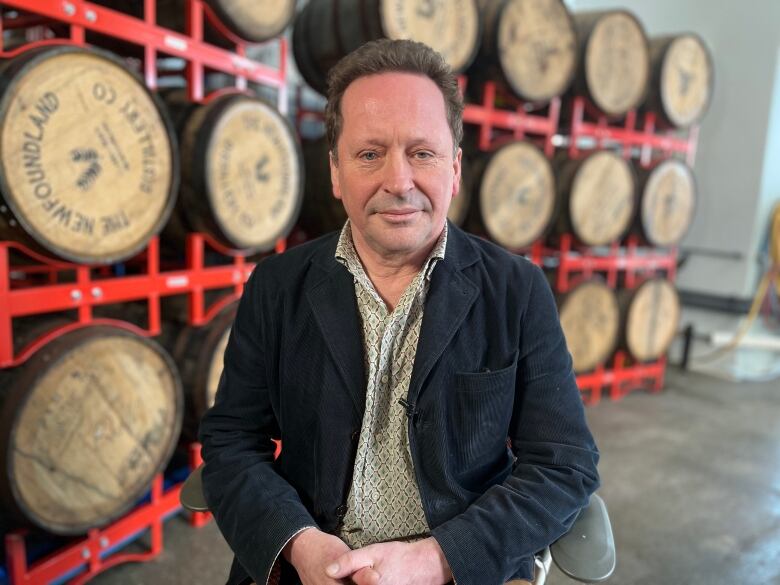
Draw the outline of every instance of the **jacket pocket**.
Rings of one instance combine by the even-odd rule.
[[[454,406],[454,431],[457,454],[457,464],[462,472],[474,466],[490,465],[498,458],[505,457],[508,429],[512,414],[516,380],[517,352],[512,357],[509,365],[499,370],[475,373],[455,373],[456,388]]]

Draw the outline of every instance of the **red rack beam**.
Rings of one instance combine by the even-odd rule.
[[[157,556],[162,551],[163,539],[163,519],[181,510],[178,496],[182,485],[177,485],[163,493],[163,478],[159,474],[152,483],[150,502],[141,505],[118,521],[103,529],[91,530],[86,537],[29,566],[27,561],[24,531],[10,533],[5,536],[6,555],[10,582],[14,585],[43,585],[79,570],[84,571],[72,581],[72,585],[81,585],[99,573],[121,563],[147,561]],[[148,552],[139,554],[116,553],[108,554],[110,550],[131,540],[147,529],[151,531],[151,546]]]
[[[514,110],[496,106],[498,88],[495,82],[489,80],[483,87],[481,104],[465,104],[463,114],[464,123],[480,126],[480,132],[478,144],[479,149],[485,151],[490,150],[497,144],[493,134],[495,130],[509,131],[516,140],[525,138],[527,134],[535,135],[544,139],[544,151],[549,158],[554,152],[554,146],[553,139],[558,130],[560,107],[560,98],[554,98],[549,104],[546,115],[532,114],[526,111],[527,104],[518,100],[512,100],[515,105]],[[463,93],[467,82],[466,77],[459,77],[459,85]]]
[[[623,351],[617,351],[614,357],[612,368],[601,366],[592,372],[576,376],[577,383],[583,396],[583,401],[588,405],[596,405],[600,400],[603,390],[608,389],[610,400],[618,400],[634,390],[643,389],[653,392],[659,392],[663,386],[667,361],[665,356],[654,362],[633,364],[626,366],[627,356]]]
[[[218,251],[232,253],[231,265],[205,266],[205,245],[207,241],[214,247],[218,245],[201,234],[190,234],[186,244],[187,255],[185,267],[179,270],[159,271],[159,243],[156,237],[151,239],[145,254],[145,274],[105,278],[93,278],[90,267],[48,259],[14,242],[0,242],[0,368],[20,365],[58,331],[50,332],[34,341],[14,357],[12,318],[77,309],[79,324],[67,325],[66,329],[97,322],[92,317],[92,307],[130,301],[147,300],[149,304],[148,327],[146,334],[155,335],[160,331],[160,297],[178,294],[189,294],[190,324],[195,325],[204,324],[229,302],[240,296],[243,286],[254,266],[239,253],[219,247]],[[55,267],[59,270],[73,270],[76,275],[76,282],[12,288],[9,252],[14,249],[42,262],[44,266]],[[206,311],[204,296],[205,290],[234,287],[233,293]],[[286,245],[283,240],[276,244],[276,251],[282,251]]]
[[[622,125],[611,124],[605,116],[595,111],[595,107],[582,96],[576,96],[572,101],[569,142],[569,158],[579,158],[583,152],[579,142],[581,138],[593,138],[598,148],[602,148],[608,144],[622,146],[625,158],[629,158],[633,147],[641,148],[640,164],[646,167],[652,163],[652,152],[656,150],[668,156],[675,152],[685,154],[687,163],[693,167],[698,139],[698,126],[689,128],[687,138],[681,138],[667,132],[661,133],[656,132],[656,115],[651,112],[644,114],[644,121],[641,129],[637,129],[637,121],[639,117],[635,109],[628,112]],[[596,121],[590,121],[585,118],[589,112]]]
[[[163,52],[183,59],[200,67],[207,67],[263,84],[278,88],[286,86],[285,60],[280,61],[281,67],[277,70],[224,49],[202,42],[202,34],[197,39],[159,26],[150,21],[151,12],[144,20],[82,0],[2,0],[2,5],[26,11],[70,25],[82,31],[76,34],[75,42],[83,42],[83,30],[89,30],[145,47],[150,51]],[[190,0],[188,4],[191,10],[203,11],[202,0]],[[202,33],[202,14],[201,18],[191,23],[194,28],[198,22]],[[147,10],[155,4],[149,0],[145,0]],[[280,43],[284,44],[284,39],[279,39]]]
[[[650,248],[639,248],[636,236],[630,236],[627,240],[626,246],[622,247],[613,242],[606,254],[596,254],[587,248],[574,248],[572,234],[562,234],[557,249],[545,248],[542,256],[557,258],[559,263],[556,274],[556,291],[566,293],[572,285],[571,274],[581,274],[587,278],[595,272],[605,272],[607,284],[612,288],[616,288],[618,273],[626,273],[625,286],[630,289],[636,286],[639,273],[646,273],[664,270],[669,280],[674,280],[676,271],[677,253],[676,247],[660,251]]]

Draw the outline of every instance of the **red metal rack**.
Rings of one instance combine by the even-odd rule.
[[[554,98],[545,109],[546,113],[529,113],[530,104],[501,94],[501,104],[496,104],[501,90],[494,81],[487,81],[482,88],[482,103],[468,103],[464,105],[463,122],[479,126],[478,149],[485,151],[491,150],[506,140],[520,140],[532,135],[543,140],[543,149],[548,158],[553,155],[555,147],[554,138],[558,131],[561,103],[560,98]],[[461,75],[459,82],[461,92],[465,93],[467,78]],[[512,104],[513,109],[506,108],[505,103]]]
[[[82,585],[98,574],[116,565],[127,562],[143,562],[156,558],[163,550],[163,520],[180,510],[179,497],[181,485],[176,485],[164,492],[162,476],[158,475],[152,483],[149,502],[139,506],[121,519],[102,529],[91,530],[86,537],[28,566],[26,544],[26,532],[22,531],[7,534],[5,540],[7,567],[11,585],[43,585],[78,572],[70,583],[74,585]],[[146,530],[150,531],[151,545],[148,551],[143,553],[113,553],[112,550],[142,535]]]
[[[610,367],[600,366],[590,373],[577,375],[576,379],[582,395],[583,400],[586,405],[595,405],[600,401],[604,388],[608,390],[608,395],[611,400],[618,400],[636,389],[644,389],[656,393],[662,391],[667,361],[665,357],[650,363],[630,363],[630,359],[623,350],[618,350],[612,358]]]
[[[625,158],[631,158],[633,149],[638,148],[640,152],[639,161],[644,168],[652,165],[655,155],[667,157],[675,153],[683,154],[688,165],[692,167],[695,159],[699,130],[698,126],[693,126],[687,130],[687,137],[681,137],[670,131],[658,132],[656,114],[652,112],[645,113],[641,116],[634,110],[629,110],[622,123],[611,123],[606,116],[596,110],[595,106],[583,96],[575,96],[571,103],[571,115],[568,138],[568,156],[573,159],[579,158],[587,149],[581,148],[581,138],[592,139],[598,149],[610,145],[620,147]],[[642,127],[637,129],[637,122],[642,118]]]
[[[123,327],[145,336],[159,335],[161,329],[160,298],[164,296],[186,294],[189,301],[189,325],[204,325],[226,305],[240,296],[245,282],[254,266],[241,254],[223,247],[204,234],[194,233],[187,235],[185,265],[177,270],[160,271],[159,243],[156,237],[151,240],[145,252],[138,258],[142,267],[142,274],[103,277],[99,268],[53,260],[36,253],[15,242],[0,242],[0,351],[0,367],[12,367],[22,364],[36,351],[53,339],[67,332],[84,326],[105,323]],[[77,322],[61,326],[32,341],[14,355],[13,318],[70,310],[78,310]],[[144,329],[119,321],[93,318],[93,308],[97,306],[115,304],[130,301],[147,301],[148,323]],[[204,291],[232,287],[234,291],[208,307],[205,306]],[[205,264],[206,245],[228,257],[228,263],[212,266]],[[21,267],[11,266],[11,251],[24,254],[38,264]],[[44,283],[31,285],[25,277],[36,273],[48,276]],[[283,251],[287,243],[281,239],[276,246],[277,253]],[[62,275],[71,279],[74,273],[75,282],[63,282],[59,280]]]
[[[253,266],[242,253],[227,249],[203,234],[190,234],[186,240],[184,264],[162,269],[159,240],[153,237],[145,251],[122,265],[132,269],[132,274],[115,276],[109,267],[95,267],[70,263],[43,256],[15,242],[0,242],[0,368],[19,366],[46,343],[71,330],[93,324],[109,324],[149,336],[158,334],[161,328],[160,297],[187,294],[189,302],[189,324],[204,325],[228,303],[238,297]],[[273,68],[246,58],[247,43],[229,33],[203,0],[186,0],[186,29],[184,34],[156,25],[156,0],[143,0],[143,19],[82,0],[0,0],[0,8],[20,10],[19,15],[7,12],[0,17],[0,58],[8,59],[35,47],[59,44],[86,45],[87,30],[136,45],[143,50],[142,74],[148,88],[156,89],[160,72],[156,58],[160,54],[182,58],[186,64],[184,74],[189,100],[204,103],[226,92],[245,92],[249,81],[276,89],[277,105],[283,115],[287,110],[287,40],[276,38],[279,68]],[[26,531],[11,532],[5,536],[6,556],[11,585],[41,585],[78,574],[71,583],[82,584],[101,572],[120,563],[152,560],[162,551],[162,524],[165,518],[180,511],[179,496],[180,484],[164,491],[161,475],[152,482],[150,499],[119,520],[31,564],[27,563]],[[76,311],[77,322],[51,330],[14,353],[14,319],[57,311]],[[146,327],[117,320],[94,318],[94,307],[131,301],[147,302]],[[204,94],[204,74],[207,69],[235,76],[235,87]],[[142,535],[148,529],[151,535],[151,548],[144,554],[127,554],[113,551]],[[2,31],[26,28],[27,44],[9,51],[2,46]],[[228,51],[202,41],[206,21],[236,47]],[[232,291],[207,308],[205,291],[232,287]],[[207,249],[223,255],[219,264],[207,260]],[[198,526],[207,521],[209,515],[192,515],[191,524]],[[192,449],[190,464],[199,464],[199,450]],[[284,251],[287,242],[279,240],[275,251]],[[54,24],[60,38],[49,38]]]
[[[588,278],[595,272],[603,273],[608,286],[614,289],[618,286],[618,275],[622,273],[625,278],[624,282],[625,288],[634,289],[641,277],[661,270],[669,280],[675,280],[677,256],[676,248],[665,250],[639,247],[637,236],[633,235],[628,237],[623,247],[616,242],[612,244],[605,253],[596,253],[590,248],[574,246],[572,234],[565,234],[560,238],[558,249],[545,249],[543,255],[555,257],[559,261],[556,273],[556,290],[561,293],[567,292],[572,287],[572,277],[581,275]]]

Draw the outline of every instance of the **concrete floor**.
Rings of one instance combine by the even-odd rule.
[[[780,381],[743,384],[672,370],[667,377],[667,389],[658,396],[637,392],[618,402],[605,401],[587,410],[588,419],[602,451],[601,472],[604,484],[600,492],[609,508],[618,551],[617,570],[609,582],[622,585],[699,585],[780,585]],[[231,555],[213,523],[202,529],[191,529],[180,516],[166,523],[164,554],[155,562],[117,567],[91,581],[94,585],[221,584],[225,579]],[[556,570],[547,581],[551,585],[568,585],[574,583]]]

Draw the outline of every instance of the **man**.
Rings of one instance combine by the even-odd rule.
[[[228,583],[280,581],[284,584],[431,585],[455,581],[460,585],[488,585],[533,578],[533,555],[565,533],[598,484],[596,447],[588,430],[551,292],[541,271],[526,260],[446,224],[447,208],[459,189],[463,108],[452,73],[437,53],[413,41],[379,41],[365,45],[341,61],[330,73],[326,120],[334,195],[344,203],[349,219],[343,230],[262,261],[248,281],[228,344],[216,403],[201,423],[204,492],[221,530],[237,556]],[[272,438],[282,438],[282,454],[274,463]]]

